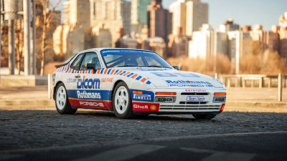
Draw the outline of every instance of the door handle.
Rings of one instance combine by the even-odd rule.
[[[76,75],[78,76],[75,76],[75,78],[80,78],[80,75]]]

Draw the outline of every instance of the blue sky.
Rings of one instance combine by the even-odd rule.
[[[214,29],[218,29],[219,24],[222,24],[226,20],[230,18],[234,19],[235,23],[239,24],[242,28],[245,25],[252,25],[259,24],[263,25],[263,30],[270,30],[272,25],[279,25],[279,16],[284,14],[284,12],[287,12],[287,0],[203,0],[201,1],[209,4],[209,23]],[[164,8],[168,8],[170,4],[177,0],[162,0]],[[54,3],[58,0],[51,0],[51,3]],[[60,5],[59,8],[63,8]],[[64,1],[66,0],[62,0],[62,2]]]

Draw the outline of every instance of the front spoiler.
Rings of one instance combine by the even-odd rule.
[[[151,114],[162,115],[170,115],[185,114],[216,114],[216,115],[221,113],[221,111],[215,112],[158,112],[142,111],[134,111],[132,112],[136,115],[147,115]]]

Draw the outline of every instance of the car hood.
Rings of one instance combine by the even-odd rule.
[[[173,69],[169,69],[147,68],[136,68],[134,69],[123,69],[126,71],[137,74],[145,78],[151,82],[156,88],[167,88],[165,87],[174,88],[191,88],[189,87],[196,88],[225,88],[224,84],[218,80],[209,76],[197,73],[192,72],[180,71]]]

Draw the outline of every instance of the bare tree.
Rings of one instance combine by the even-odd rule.
[[[49,12],[49,0],[40,0],[43,6],[43,19],[42,34],[41,51],[41,67],[40,74],[42,77],[44,73],[45,59],[45,51],[50,48],[51,48],[50,46],[46,44],[46,42],[47,28],[48,28],[51,21],[52,16],[57,6],[61,1],[62,0],[58,0]]]
[[[17,24],[15,28],[15,49],[16,59],[17,57],[16,61],[18,72],[17,74],[20,75],[21,69],[21,64],[23,63],[21,63],[23,59],[24,43],[23,44],[24,40],[23,37],[24,33],[22,28],[20,27],[22,27],[21,23],[22,25],[22,20],[16,20],[16,23],[14,24]]]

